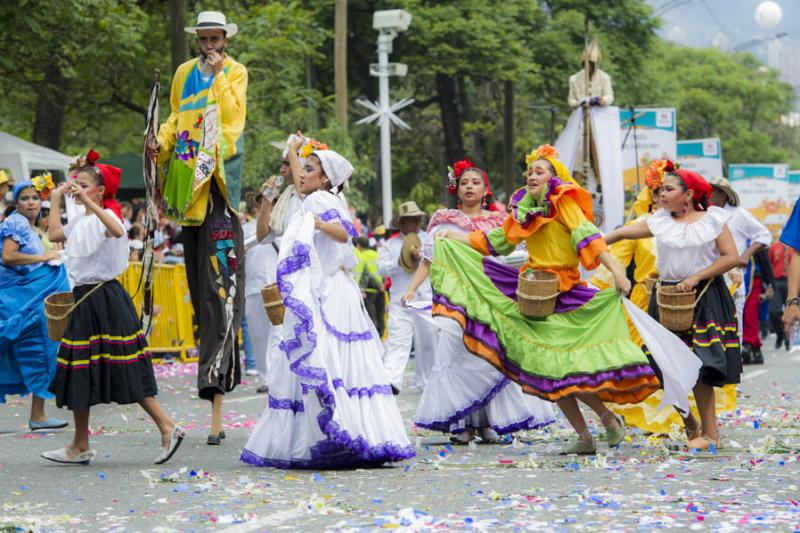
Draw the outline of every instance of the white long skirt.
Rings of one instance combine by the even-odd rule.
[[[381,361],[383,345],[362,303],[359,289],[351,275],[341,270],[327,278],[319,279],[319,270],[300,259],[279,264],[278,279],[287,309],[281,331],[280,356],[273,358],[274,367],[270,368],[268,404],[246,445],[240,460],[252,465],[285,468],[333,468],[374,466],[411,458],[415,453],[410,443]],[[293,245],[293,254],[314,254],[307,244]]]
[[[415,422],[417,426],[444,432],[457,433],[470,429],[491,428],[501,434],[544,427],[554,422],[554,414],[552,404],[538,398],[524,394],[520,386],[505,377],[487,362],[470,353],[464,346],[459,325],[453,320],[442,317],[432,318],[440,330],[434,366],[429,374],[416,415]]]

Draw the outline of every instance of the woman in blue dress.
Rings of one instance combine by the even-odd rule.
[[[58,344],[48,338],[44,304],[45,297],[55,292],[66,292],[70,290],[64,265],[49,263],[60,258],[57,249],[46,252],[35,228],[35,222],[41,211],[41,194],[30,180],[16,184],[13,190],[14,211],[0,224],[0,241],[2,248],[0,259],[0,300],[3,312],[0,319],[0,403],[5,403],[5,394],[33,395],[28,425],[31,430],[43,430],[63,428],[69,425],[66,421],[48,418],[44,409],[45,400],[54,397],[47,389],[55,375]]]

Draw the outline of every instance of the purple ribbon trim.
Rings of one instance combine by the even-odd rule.
[[[334,388],[342,388],[346,390],[348,396],[353,397],[357,396],[360,397],[371,397],[376,394],[387,395],[392,395],[392,390],[390,385],[386,384],[378,384],[367,387],[359,387],[347,388],[341,378],[334,378],[332,381]]]
[[[347,333],[337,330],[333,325],[329,323],[322,307],[320,305],[320,309],[323,322],[328,332],[329,332],[340,341],[348,343],[371,340],[373,337],[372,331],[368,330],[361,332],[353,332]]]
[[[292,296],[293,286],[285,277],[310,266],[310,249],[308,245],[295,241],[292,245],[291,254],[279,262],[277,269],[278,284],[286,309],[300,320],[294,327],[294,338],[282,341],[279,346],[290,362],[289,369],[299,377],[304,390],[313,390],[316,394],[322,409],[317,416],[317,424],[326,438],[316,443],[310,450],[311,459],[276,460],[260,457],[248,450],[242,451],[241,460],[249,464],[260,466],[275,466],[281,468],[306,468],[376,466],[389,462],[395,462],[416,456],[412,445],[402,446],[389,442],[371,447],[363,435],[353,437],[332,419],[336,405],[334,393],[328,383],[328,375],[325,368],[311,366],[305,363],[316,347],[316,336],[313,331],[313,313],[305,303]],[[299,357],[294,353],[299,351]]]
[[[501,293],[517,302],[518,271],[512,267],[487,258],[483,258],[483,272]],[[556,301],[555,313],[569,312],[582,306],[592,299],[598,290],[582,285],[575,285],[568,291],[560,293]]]
[[[463,316],[466,323],[465,332],[479,341],[497,353],[501,362],[503,369],[513,374],[516,382],[529,385],[535,389],[548,394],[572,386],[595,386],[605,381],[610,380],[618,381],[622,379],[627,379],[655,375],[651,367],[646,364],[637,364],[615,369],[611,369],[591,374],[574,374],[557,379],[533,375],[524,372],[521,368],[508,358],[495,332],[486,325],[470,318],[462,307],[452,304],[445,296],[434,294],[434,301]]]
[[[456,411],[445,419],[428,421],[415,420],[415,424],[420,427],[428,429],[446,432],[450,431],[451,425],[485,407],[504,387],[511,382],[508,378],[502,377],[487,393],[463,408]]]
[[[548,180],[547,189],[543,206],[543,211],[539,211],[529,210],[524,217],[520,218],[518,206],[519,202],[524,198],[527,193],[527,188],[522,188],[515,192],[510,201],[511,209],[514,218],[523,228],[528,226],[534,220],[540,216],[550,216],[552,208],[552,203],[549,197],[554,193],[556,188],[563,183],[559,178],[554,176]]]
[[[540,429],[548,426],[554,423],[556,419],[551,419],[544,422],[539,422],[533,415],[518,422],[515,422],[505,426],[491,425],[490,426],[494,431],[501,435],[518,432],[524,430]],[[463,428],[459,428],[458,431],[449,431],[452,433],[461,433],[467,430],[477,429],[484,429],[472,424],[466,424]]]
[[[296,414],[304,411],[304,405],[301,400],[283,399],[274,398],[273,396],[269,395],[268,398],[268,404],[271,409],[279,409],[290,410]]]
[[[595,233],[583,239],[579,242],[576,249],[578,254],[580,254],[581,250],[589,245],[593,241],[597,239],[602,237],[600,233]]]
[[[325,222],[328,222],[335,219],[339,221],[350,237],[354,238],[359,236],[357,229],[340,211],[334,208],[325,212],[320,215],[320,219]]]

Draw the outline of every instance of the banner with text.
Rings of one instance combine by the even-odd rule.
[[[707,179],[723,175],[722,168],[721,146],[720,139],[716,138],[708,138],[706,139],[685,140],[677,141],[677,160],[684,169],[691,170],[699,173]]]
[[[792,201],[788,199],[789,190],[788,173],[788,164],[730,164],[729,169],[729,179],[734,189],[739,195],[741,202],[741,206],[747,208],[775,234],[779,233],[786,222],[791,211]]]
[[[620,110],[620,119],[623,142],[622,148],[624,183],[627,197],[644,187],[644,170],[651,161],[662,158],[676,159],[677,151],[677,141],[675,108],[630,108]],[[638,166],[638,181],[637,178],[637,164]]]

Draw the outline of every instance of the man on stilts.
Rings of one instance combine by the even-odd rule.
[[[217,12],[200,12],[196,26],[184,28],[186,32],[196,35],[201,56],[179,66],[173,79],[170,99],[171,114],[158,132],[158,143],[151,148],[158,152],[160,165],[167,170],[162,174],[161,189],[166,205],[165,214],[177,220],[182,229],[187,278],[198,329],[199,344],[198,393],[201,398],[212,402],[212,422],[207,444],[218,445],[225,436],[222,427],[222,401],[224,394],[233,390],[240,383],[241,373],[237,338],[243,310],[244,278],[243,236],[237,213],[240,200],[240,180],[243,156],[243,134],[246,112],[247,69],[224,53],[228,41],[238,30],[237,25],[227,23],[224,14]]]

